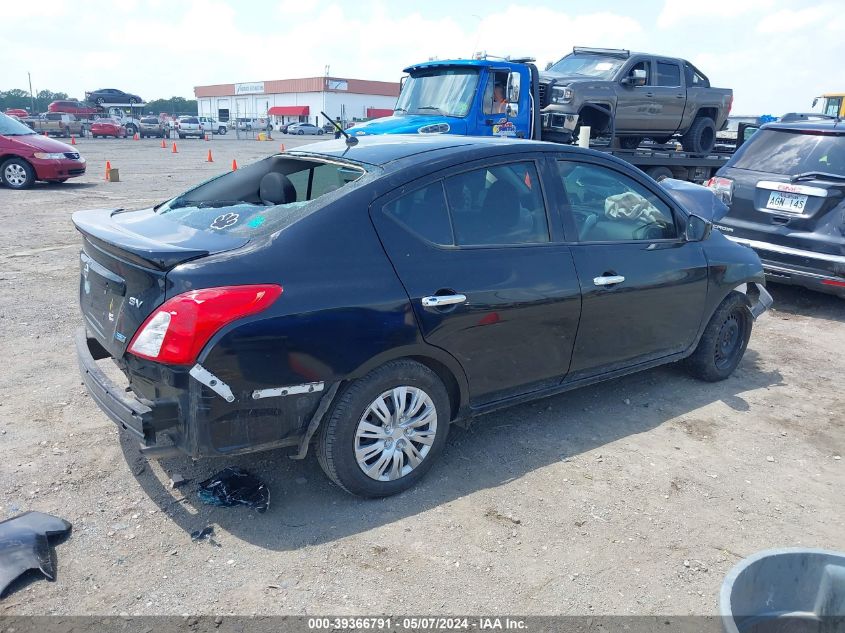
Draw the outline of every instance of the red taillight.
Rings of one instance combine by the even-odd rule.
[[[821,282],[824,285],[826,285],[838,287],[845,287],[845,281],[834,280],[830,279],[826,279]]]
[[[732,201],[734,182],[732,179],[715,176],[705,182],[704,185],[712,190],[715,195],[726,204],[730,205]]]
[[[280,285],[265,284],[261,285],[227,286],[201,289],[183,293],[168,300],[148,317],[132,339],[128,349],[134,355],[163,363],[185,365],[193,363],[202,349],[213,335],[228,323],[260,312],[270,307],[284,291]]]

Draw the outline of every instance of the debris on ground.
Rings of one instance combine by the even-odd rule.
[[[56,575],[54,554],[51,552],[49,538],[66,536],[72,528],[70,523],[60,518],[40,512],[27,512],[10,519],[0,522],[0,596],[13,581],[28,570],[35,569],[40,570],[48,580],[54,580]]]
[[[169,483],[171,489],[174,489],[185,484],[188,480],[182,475],[178,473],[174,473],[171,477]]]
[[[232,467],[228,467],[199,484],[198,496],[203,503],[209,505],[229,507],[237,505],[244,505],[255,508],[257,512],[262,513],[266,511],[269,506],[270,495],[267,486],[253,475],[243,469]]]
[[[208,525],[200,530],[196,530],[191,532],[190,536],[192,541],[196,541],[203,540],[209,538],[213,536],[214,530],[213,525]]]

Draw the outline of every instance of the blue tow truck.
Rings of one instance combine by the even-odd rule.
[[[555,107],[558,95],[565,99],[568,88],[555,84],[554,73],[539,72],[532,59],[505,59],[484,57],[478,59],[440,60],[421,63],[406,68],[399,97],[391,116],[356,124],[347,132],[354,136],[377,134],[451,134],[477,136],[497,136],[543,140],[565,143],[576,142],[580,123],[592,124],[590,147],[613,154],[638,167],[656,179],[667,177],[699,182],[709,179],[730,157],[717,146],[703,153],[683,152],[670,133],[654,134],[655,139],[643,142],[648,132],[616,130],[616,120],[626,115],[627,102],[623,106],[622,99],[607,100],[606,104],[587,104],[580,117],[562,113]],[[583,57],[610,50],[611,60],[621,59],[620,72],[632,64],[657,69],[658,58],[644,62],[645,55],[612,49],[582,49],[574,50]],[[636,71],[633,79],[593,81],[588,88],[602,92],[601,84],[618,84],[609,89],[637,89],[633,82],[642,80],[642,71]],[[684,60],[675,60],[682,74]],[[704,76],[690,65],[698,78]]]

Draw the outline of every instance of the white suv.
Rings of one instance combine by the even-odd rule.
[[[203,131],[215,134],[225,135],[227,133],[227,129],[226,125],[210,117],[198,116],[197,118],[203,130]]]

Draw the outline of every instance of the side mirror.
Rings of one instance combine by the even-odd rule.
[[[713,223],[697,215],[691,214],[688,218],[685,233],[685,239],[689,242],[698,242],[708,239],[712,231]]]
[[[812,107],[816,107],[816,106],[818,102],[818,97],[817,97],[813,99],[812,103]]]
[[[645,69],[635,69],[631,71],[630,76],[625,77],[622,81],[623,85],[638,86],[645,86],[647,79],[647,75]]]
[[[506,99],[508,103],[515,104],[519,102],[520,86],[520,75],[516,72],[511,72],[508,76],[506,90]]]

